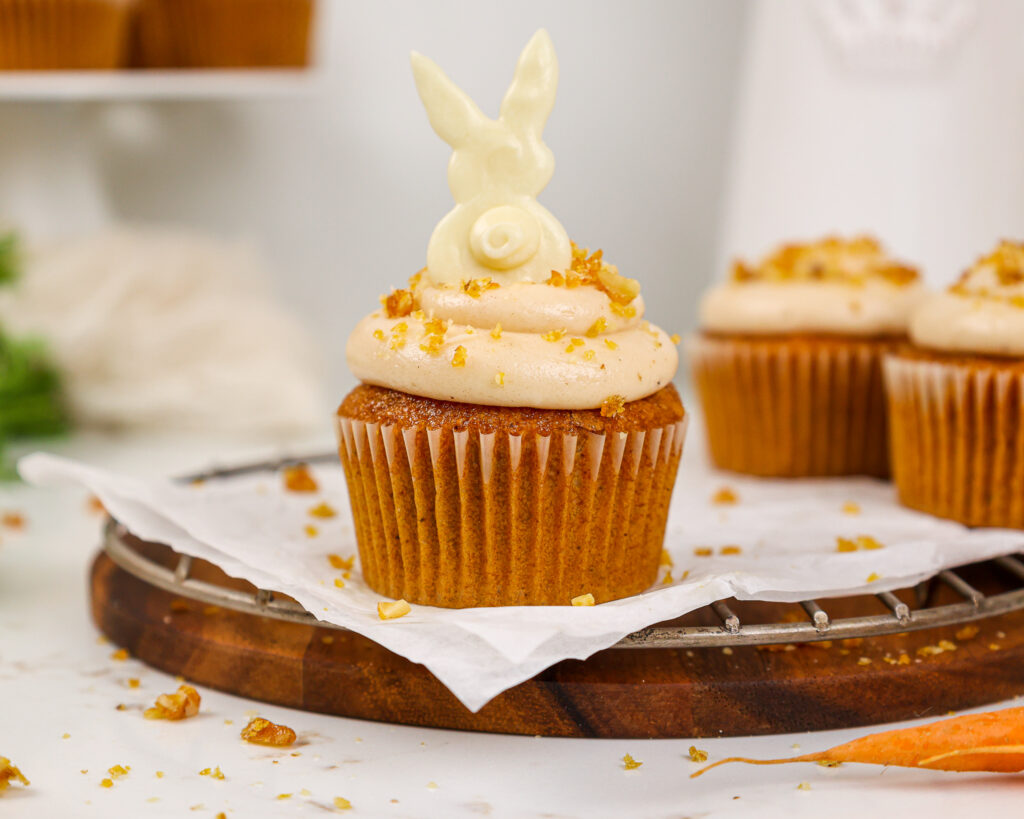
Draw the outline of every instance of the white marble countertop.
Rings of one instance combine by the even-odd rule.
[[[689,740],[581,740],[499,736],[392,726],[283,709],[203,689],[201,716],[177,724],[144,720],[140,711],[177,682],[135,660],[116,661],[89,619],[85,575],[98,541],[99,517],[89,512],[82,492],[0,484],[0,511],[18,510],[28,521],[22,532],[0,528],[0,755],[10,757],[33,783],[27,790],[13,785],[0,799],[0,814],[6,817],[62,817],[235,816],[321,816],[334,812],[333,797],[349,799],[354,809],[337,815],[376,817],[552,817],[659,819],[686,817],[814,817],[1019,815],[1020,778],[995,775],[962,775],[851,765],[830,769],[809,765],[762,768],[728,766],[695,781],[687,777],[697,766],[688,759]],[[174,473],[211,466],[213,453],[236,460],[244,453],[282,452],[262,442],[172,437],[109,438],[84,435],[49,448],[104,465],[147,474]],[[826,748],[867,732],[862,730],[739,739],[699,740],[712,760],[731,755],[774,757]],[[282,751],[240,742],[240,728],[256,713],[296,729],[300,742]],[[132,768],[108,790],[99,784],[114,764]],[[644,764],[625,772],[621,759],[627,753]],[[198,775],[201,769],[220,766],[223,780]]]

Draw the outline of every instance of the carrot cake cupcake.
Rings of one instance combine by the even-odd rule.
[[[94,70],[119,68],[125,63],[130,19],[135,0],[0,0],[0,70]]]
[[[813,243],[785,245],[755,266],[736,261],[729,281],[707,292],[700,306],[700,332],[687,341],[690,364],[703,407],[711,457],[717,467],[753,475],[783,477],[857,475],[888,476],[886,418],[881,369],[882,355],[904,340],[909,313],[924,294],[916,270],[888,256],[876,240],[866,237],[847,239],[829,237]]]
[[[433,128],[455,150],[447,171],[456,206],[436,227],[427,249],[427,264],[405,287],[382,298],[382,307],[358,323],[346,346],[350,368],[362,382],[338,408],[339,449],[349,488],[363,574],[370,587],[385,595],[444,607],[601,602],[641,592],[656,580],[668,508],[685,432],[685,412],[671,381],[678,365],[676,348],[666,333],[644,321],[640,287],[595,253],[574,246],[555,217],[535,200],[554,172],[553,156],[540,137],[555,98],[558,64],[547,32],[539,31],[523,51],[497,120],[491,120],[429,59],[413,54],[415,80]]]
[[[902,502],[907,506],[969,525],[1024,528],[1024,243],[1002,241],[992,253],[978,260],[950,289],[927,299],[911,318],[909,343],[887,357],[885,365],[891,428],[893,475]]]

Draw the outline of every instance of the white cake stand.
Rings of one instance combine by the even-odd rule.
[[[232,102],[313,96],[321,86],[322,74],[316,69],[274,70],[204,70],[69,72],[0,72],[0,221],[14,225],[32,239],[49,239],[80,235],[110,224],[114,219],[97,153],[105,143],[155,133],[152,105],[162,101]]]

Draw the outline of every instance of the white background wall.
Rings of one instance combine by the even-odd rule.
[[[549,28],[561,61],[559,97],[545,135],[559,165],[543,200],[578,242],[605,249],[606,257],[643,282],[650,318],[670,331],[682,331],[693,323],[696,295],[712,276],[727,142],[746,6],[741,0],[519,0],[515,2],[321,0],[323,82],[314,98],[240,103],[160,103],[154,108],[160,125],[157,143],[136,149],[110,146],[103,158],[117,215],[135,220],[169,222],[254,240],[266,252],[283,298],[301,315],[324,350],[330,387],[339,393],[351,383],[342,351],[348,331],[390,285],[399,285],[423,264],[430,231],[452,204],[445,177],[448,149],[431,131],[415,91],[407,58],[412,48],[431,56],[491,114],[495,115],[520,50],[537,27]]]

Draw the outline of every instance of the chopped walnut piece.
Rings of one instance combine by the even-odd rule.
[[[335,578],[333,583],[336,588],[345,588],[345,581],[341,578]]]
[[[134,689],[139,688],[141,684],[140,680],[137,678],[128,678],[127,683],[128,687]]]
[[[321,502],[321,503],[309,509],[308,513],[310,516],[322,519],[327,519],[335,517],[337,515],[337,511],[332,506],[325,502]]]
[[[352,809],[352,803],[347,799],[339,796],[335,796],[333,800],[334,807],[339,810],[347,810]]]
[[[853,552],[857,550],[857,544],[851,539],[841,537],[837,537],[837,552]]]
[[[411,610],[410,604],[403,599],[401,599],[393,602],[389,601],[382,601],[378,602],[377,607],[378,615],[381,620],[390,620],[399,618],[408,614]]]
[[[973,624],[968,624],[955,632],[955,636],[957,640],[964,641],[970,640],[977,636],[980,630],[978,626]]]
[[[881,543],[873,537],[868,535],[859,535],[856,539],[857,546],[862,549],[869,550],[875,550],[884,548],[884,544]]]
[[[218,765],[213,768],[205,768],[199,771],[199,776],[208,776],[214,779],[223,780],[226,778]]]
[[[16,782],[26,787],[30,785],[29,781],[13,763],[8,758],[0,756],[0,793],[6,790],[12,782]]]
[[[451,361],[451,366],[455,368],[460,368],[465,366],[467,357],[467,352],[465,347],[459,344],[454,351]]]
[[[605,317],[602,316],[597,318],[585,333],[586,336],[592,338],[596,338],[607,330],[608,323]]]
[[[625,409],[625,398],[620,395],[612,395],[603,400],[600,410],[601,417],[613,417],[622,414]]]
[[[842,513],[849,515],[858,515],[861,511],[861,507],[856,503],[851,501],[843,504],[841,508]]]
[[[333,568],[343,570],[351,570],[353,567],[355,558],[354,555],[347,558],[343,558],[339,555],[335,554],[328,554],[328,561]]]
[[[592,593],[587,593],[573,598],[570,601],[572,606],[595,606],[595,599]]]
[[[319,489],[318,483],[310,472],[307,464],[303,463],[298,463],[291,466],[285,467],[282,472],[284,487],[287,491],[302,493],[315,492]]]
[[[549,278],[545,283],[551,286],[557,286],[555,287],[565,286],[566,280],[564,276],[557,271],[552,270]]]
[[[629,754],[625,754],[622,760],[625,770],[633,770],[640,767],[644,762],[636,760]]]
[[[23,514],[15,511],[4,511],[0,517],[0,524],[7,528],[14,530],[21,530],[25,528],[26,524],[26,520]]]
[[[111,654],[110,659],[117,661],[123,661],[127,660],[131,656],[127,649],[123,648],[119,648]]]
[[[500,339],[502,336],[502,328],[499,322],[494,327],[490,332],[491,337],[496,340]]]
[[[99,783],[101,787],[106,788],[113,788],[113,781],[109,778],[105,778]]]
[[[373,331],[372,336],[377,340],[381,342],[385,341],[385,336],[384,331],[378,328]]]
[[[707,761],[708,757],[708,752],[703,750],[697,749],[695,746],[691,745],[688,752],[690,760],[698,763]]]
[[[737,555],[742,553],[742,548],[737,545],[727,545],[720,548],[720,554],[724,556],[728,556]]]
[[[485,291],[498,288],[499,284],[493,281],[488,277],[459,282],[461,290],[473,298],[479,299],[481,295]]]
[[[130,770],[130,766],[124,766],[117,764],[108,769],[108,772],[112,778],[116,779],[127,775]]]
[[[157,698],[154,706],[145,710],[144,717],[148,719],[164,719],[174,721],[180,720],[195,716],[199,711],[201,699],[196,689],[188,685],[181,685],[174,694],[162,694]]]
[[[877,573],[873,572],[866,578],[866,583],[871,583],[875,582],[882,577]]]
[[[415,302],[411,291],[403,289],[392,290],[390,294],[382,298],[382,304],[388,318],[397,318],[407,316],[415,309]]]
[[[541,335],[542,339],[549,342],[557,342],[566,334],[567,330],[563,329],[553,329]]]
[[[283,747],[292,745],[296,740],[296,734],[294,730],[284,725],[279,725],[260,717],[254,717],[240,733],[241,739],[253,744]]]
[[[716,505],[735,505],[740,500],[735,491],[728,487],[721,487],[712,497],[712,503]]]
[[[604,342],[607,347],[612,350],[618,349],[618,344],[614,341],[610,339],[604,339]]]
[[[700,557],[709,557],[713,555],[713,550],[709,547],[696,547],[694,550],[694,555]]]

